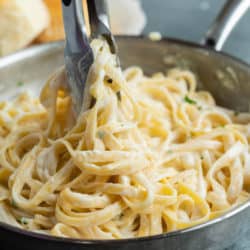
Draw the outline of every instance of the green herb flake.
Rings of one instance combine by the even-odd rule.
[[[198,106],[198,110],[202,110],[202,106]]]
[[[15,203],[14,199],[11,199],[10,203],[12,207],[18,208],[16,207],[18,207],[16,201]]]
[[[184,99],[184,101],[190,104],[196,104],[197,102],[196,101],[192,99],[187,96],[185,96]]]
[[[105,135],[105,131],[101,131],[101,130],[97,132],[97,135],[99,139],[103,140],[103,139]]]
[[[167,151],[169,154],[173,153],[173,150],[169,150]]]
[[[200,156],[200,159],[203,160],[205,158],[202,156]]]
[[[116,92],[117,98],[120,102],[122,98],[121,96],[121,92],[119,91]]]
[[[191,140],[192,139],[194,135],[193,132],[188,132],[190,133],[186,134],[186,140]]]
[[[29,224],[28,223],[28,222],[27,218],[23,217],[19,218],[17,220],[20,224],[25,225]]]
[[[107,83],[112,84],[113,82],[114,81],[110,78],[108,78]]]
[[[16,85],[20,87],[24,85],[24,82],[20,81],[18,81],[17,83],[18,84]]]
[[[234,111],[234,116],[237,116],[241,113],[239,111]]]

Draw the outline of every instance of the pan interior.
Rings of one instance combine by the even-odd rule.
[[[142,67],[145,73],[149,75],[158,72],[166,72],[169,68],[178,67],[191,70],[195,73],[198,81],[198,85],[200,89],[205,89],[211,92],[215,99],[217,104],[231,109],[248,112],[250,108],[250,67],[247,65],[229,56],[188,43],[167,39],[163,39],[160,41],[152,41],[147,38],[133,37],[117,37],[119,52],[123,68],[134,65]],[[5,58],[0,61],[0,73],[1,77],[0,86],[0,98],[5,99],[14,96],[20,91],[27,88],[37,93],[53,71],[64,63],[63,52],[64,42],[58,42],[31,48]],[[19,83],[23,83],[20,89]]]
[[[247,65],[226,55],[221,54],[193,45],[166,39],[156,42],[150,40],[146,38],[124,37],[117,38],[122,65],[123,68],[134,65],[139,65],[149,75],[159,71],[164,72],[169,69],[177,66],[183,68],[191,70],[196,74],[200,88],[205,89],[211,92],[215,98],[218,104],[226,107],[243,111],[249,111],[250,89],[250,70]],[[41,88],[53,71],[63,64],[63,50],[64,44],[60,42],[32,48],[18,53],[5,58],[0,61],[0,99],[7,99],[16,95],[26,88],[38,94]],[[241,208],[247,209],[248,205],[244,204]],[[203,225],[208,225],[212,223],[211,221]],[[189,229],[182,231],[185,232],[193,229]],[[203,224],[197,227],[202,228]],[[18,85],[22,82],[22,86]]]

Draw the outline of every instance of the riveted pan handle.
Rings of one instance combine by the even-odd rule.
[[[211,47],[218,51],[220,51],[222,48],[226,40],[230,34],[232,30],[244,14],[248,9],[250,5],[250,0],[228,0],[225,4],[223,8],[215,20],[210,27],[210,28],[203,39],[201,43],[206,46]]]

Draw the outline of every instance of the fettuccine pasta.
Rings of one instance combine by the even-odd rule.
[[[250,173],[250,155],[249,151],[250,133],[250,115],[237,113],[216,106],[214,99],[208,92],[196,90],[196,79],[192,72],[175,68],[166,74],[158,73],[150,77],[145,76],[140,67],[131,67],[122,72],[116,64],[116,59],[104,41],[95,39],[92,43],[95,59],[88,77],[86,92],[90,98],[86,98],[83,111],[76,121],[72,107],[72,102],[65,83],[65,74],[63,69],[58,70],[49,80],[42,91],[39,100],[25,93],[20,95],[16,100],[0,102],[0,221],[28,230],[56,236],[87,239],[114,239],[146,236],[159,234],[189,227],[205,222],[218,216],[249,199]]]

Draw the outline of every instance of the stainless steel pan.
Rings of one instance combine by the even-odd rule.
[[[250,66],[228,55],[215,51],[220,49],[231,29],[239,18],[247,8],[249,1],[234,0],[229,2],[223,12],[216,21],[204,40],[205,46],[190,43],[183,41],[165,38],[157,42],[141,37],[117,37],[121,61],[124,67],[131,65],[140,65],[144,70],[148,74],[158,71],[164,71],[168,68],[176,65],[188,68],[195,72],[200,83],[199,87],[211,91],[220,105],[244,111],[249,111],[250,95]],[[127,250],[143,249],[148,250],[179,249],[223,249],[238,241],[248,233],[250,233],[250,200],[244,204],[232,210],[223,216],[194,227],[166,234],[142,238],[119,240],[83,240],[58,238],[24,231],[0,222],[0,249],[12,250],[16,249],[35,250],[43,249],[52,250],[63,249],[68,250],[93,249],[97,250],[101,249],[112,250],[118,249]],[[11,98],[23,89],[27,89],[37,92],[51,73],[63,63],[63,42],[57,42],[30,48],[7,57],[0,60],[0,98]],[[23,87],[17,86],[19,81],[25,82]]]

